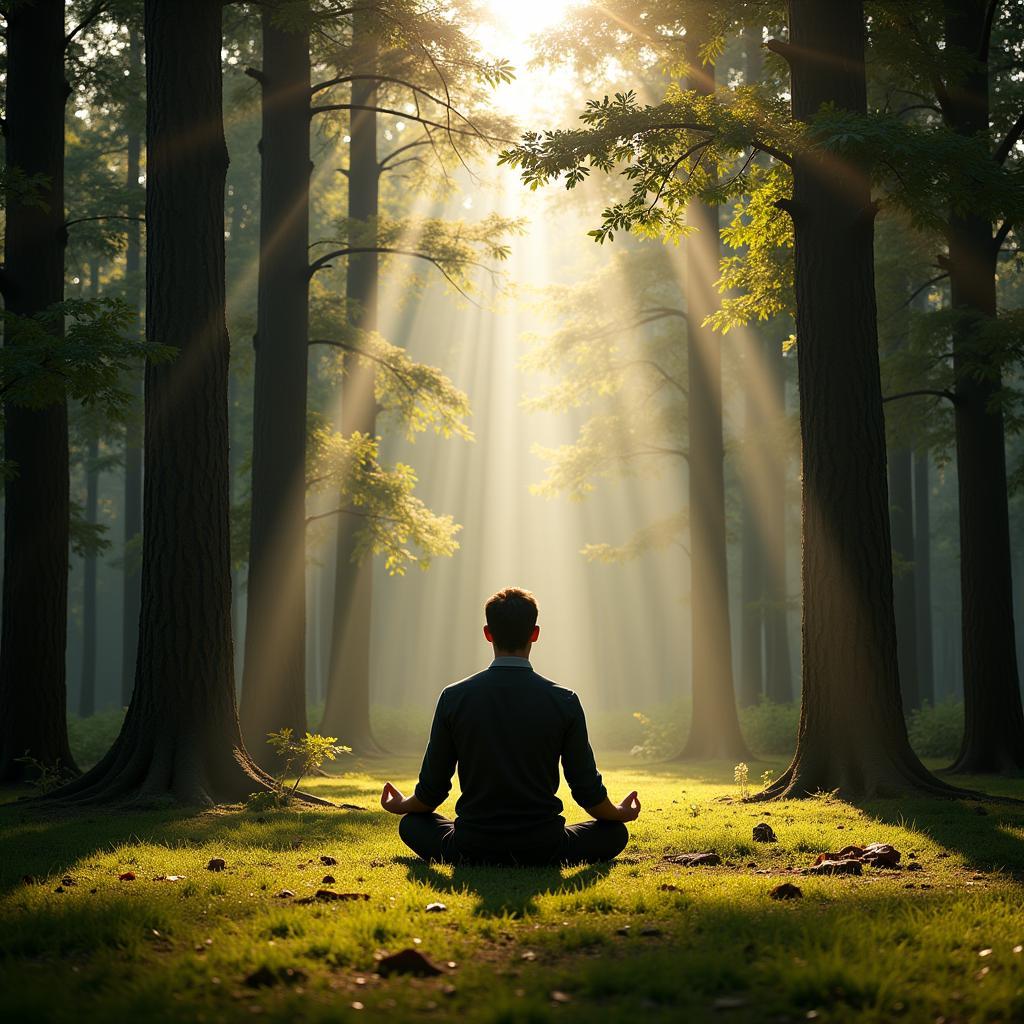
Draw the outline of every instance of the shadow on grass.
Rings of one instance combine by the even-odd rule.
[[[544,895],[563,895],[582,891],[594,885],[609,874],[615,862],[609,862],[567,869],[567,876],[560,867],[522,867],[455,865],[450,876],[433,865],[414,857],[396,857],[398,862],[406,865],[409,880],[429,885],[437,891],[455,894],[472,893],[479,900],[473,910],[474,917],[523,917],[537,913],[536,897]]]
[[[9,804],[0,807],[0,893],[9,892],[26,875],[41,877],[61,873],[92,854],[106,852],[123,844],[154,843],[173,848],[219,842],[231,847],[258,846],[276,851],[334,846],[357,840],[377,825],[376,814],[325,809],[275,810],[256,813],[235,808],[219,808],[199,812],[170,808],[156,810],[106,809],[58,810]]]

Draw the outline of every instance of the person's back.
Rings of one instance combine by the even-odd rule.
[[[611,805],[590,748],[583,709],[577,695],[534,672],[527,656],[538,635],[535,600],[527,592],[510,588],[495,595],[487,604],[485,635],[495,648],[495,658],[489,669],[446,688],[439,698],[415,796],[405,799],[388,782],[381,797],[384,808],[404,815],[400,833],[409,846],[426,859],[541,863],[607,859],[618,854],[629,837],[622,822],[636,818],[640,808],[634,792],[620,805]],[[560,759],[574,800],[601,820],[566,827],[557,793]],[[448,796],[457,765],[462,793],[456,805],[457,819],[454,823],[431,812]]]

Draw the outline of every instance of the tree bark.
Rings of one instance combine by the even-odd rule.
[[[933,660],[933,637],[931,603],[931,534],[930,517],[929,456],[926,450],[914,453],[913,463],[914,483],[914,581],[916,589],[915,609],[916,613],[917,673],[919,694],[922,704],[926,701],[933,705],[936,701]]]
[[[1004,421],[997,399],[1003,383],[991,366],[979,373],[974,339],[985,321],[996,316],[996,256],[991,223],[983,214],[952,211],[949,222],[948,239],[951,306],[958,315],[953,332],[954,387],[959,508],[965,731],[961,748],[951,771],[969,773],[1010,771],[1024,768],[1024,717],[1018,680],[1014,625]],[[947,123],[957,133],[968,138],[985,137],[990,129],[988,56],[975,60],[949,84],[943,108]],[[987,6],[977,0],[950,0],[946,5],[946,44],[954,54],[978,54]]]
[[[795,157],[793,198],[787,205],[794,221],[800,420],[803,461],[803,545],[802,704],[796,753],[786,772],[761,797],[801,796],[820,790],[837,790],[846,798],[881,796],[908,790],[955,793],[928,772],[910,749],[902,711],[896,643],[885,449],[873,268],[874,209],[866,176],[834,156],[807,149]],[[791,66],[793,116],[807,123],[825,103],[860,114],[866,111],[864,52],[865,22],[863,0],[789,0],[790,43],[777,45]]]
[[[717,308],[715,282],[718,277],[720,248],[718,207],[696,202],[688,210],[689,222],[697,229],[687,241],[687,281],[688,451],[691,584],[693,709],[689,736],[679,758],[686,759],[727,758],[737,760],[750,757],[739,726],[734,689],[728,599],[720,338],[702,321]],[[688,46],[688,87],[708,96],[715,92],[714,65],[701,66],[698,50],[702,33],[698,28]]]
[[[361,523],[357,516],[339,515],[337,533],[334,604],[325,710],[320,732],[337,736],[361,756],[383,753],[373,734],[370,721],[370,662],[373,558],[358,558],[356,552]],[[348,218],[353,231],[375,225],[378,214],[380,170],[377,155],[377,115],[371,108],[351,111],[348,181]],[[356,431],[376,436],[375,374],[372,364],[360,365],[356,358],[346,357],[349,364],[342,386],[341,430],[346,436]],[[378,292],[379,258],[375,252],[348,257],[346,289],[350,319],[361,330],[376,331],[378,324]],[[375,73],[377,44],[371,23],[372,13],[357,11],[353,16],[353,71],[364,74]],[[351,104],[369,108],[377,106],[377,86],[371,79],[352,82]],[[372,246],[373,238],[363,236],[361,245]]]
[[[141,615],[138,669],[132,700],[121,733],[109,753],[87,775],[53,794],[53,799],[83,802],[153,799],[199,804],[238,800],[268,781],[246,754],[240,735],[232,679],[227,396],[228,341],[225,323],[224,190],[228,158],[223,132],[221,72],[221,6],[204,0],[146,0],[144,9],[147,91],[146,291],[148,341],[178,349],[175,360],[146,368],[144,514]]]
[[[135,676],[138,644],[141,595],[138,557],[128,555],[142,531],[142,485],[143,463],[142,454],[143,370],[141,366],[130,383],[133,396],[132,408],[125,432],[124,518],[124,538],[122,654],[121,703],[125,708],[130,703]],[[141,273],[142,230],[137,220],[127,223],[125,267],[125,299],[131,308],[138,311],[140,318],[144,312]],[[140,190],[141,132],[129,111],[128,118],[126,187],[130,193]],[[129,67],[132,80],[143,88],[142,47],[138,32],[132,28],[129,41]]]
[[[67,406],[63,400],[41,410],[8,405],[5,410],[4,439],[5,458],[16,466],[16,473],[5,481],[2,616],[0,623],[0,781],[17,781],[33,775],[35,770],[17,760],[27,755],[42,763],[76,771],[68,743],[66,721],[66,642],[69,529],[69,470]],[[64,0],[41,0],[11,5],[7,13],[5,129],[7,167],[40,181],[28,197],[9,190],[6,199],[5,254],[3,296],[7,313],[28,317],[63,300],[65,231],[63,183],[64,109],[68,92],[64,72]],[[5,344],[17,344],[16,331],[8,328]]]
[[[255,339],[251,522],[241,717],[243,736],[258,762],[277,768],[276,760],[267,745],[267,733],[289,727],[300,737],[306,730],[305,468],[308,341],[308,274],[310,147],[310,65],[308,28],[281,27],[276,5],[266,5],[262,13],[263,67],[259,77],[262,89],[261,187],[257,330]]]

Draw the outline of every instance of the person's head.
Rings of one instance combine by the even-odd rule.
[[[510,587],[498,591],[486,602],[485,609],[486,624],[484,628],[484,636],[493,646],[496,655],[528,656],[533,643],[537,641],[540,629],[537,624],[538,608],[533,594],[520,588]]]

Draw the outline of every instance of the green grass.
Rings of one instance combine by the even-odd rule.
[[[319,794],[367,806],[365,812],[228,809],[185,815],[167,810],[99,812],[56,816],[13,804],[0,808],[0,1020],[26,1022],[269,1020],[273,1021],[456,1020],[468,1022],[701,1021],[1007,1021],[1024,1019],[1024,928],[1024,812],[1009,805],[927,801],[886,801],[858,807],[825,798],[757,807],[736,802],[730,767],[614,764],[605,776],[614,795],[638,787],[645,807],[625,854],[612,865],[559,870],[456,868],[423,865],[408,857],[397,836],[397,821],[376,806],[381,777],[408,786],[416,766],[406,759],[313,784]],[[888,841],[922,865],[921,871],[866,869],[862,877],[817,878],[797,874],[818,852],[865,841]],[[374,955],[414,946],[444,968],[438,979],[378,978]],[[329,872],[337,890],[369,893],[369,902],[302,905],[274,895],[286,887],[301,897],[315,891]],[[666,853],[702,850],[720,853],[722,867],[685,869],[662,861]],[[243,980],[260,967],[295,969],[291,982],[251,989]],[[801,901],[773,902],[768,890],[785,879],[803,888]],[[778,845],[754,844],[750,830],[760,819],[772,823]],[[1024,797],[1024,781],[972,782]],[[205,869],[212,856],[227,860],[221,874]],[[444,913],[424,912],[434,900],[448,905]],[[336,856],[337,866],[323,867],[320,855]],[[56,892],[65,873],[75,881]]]

